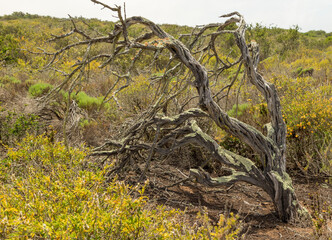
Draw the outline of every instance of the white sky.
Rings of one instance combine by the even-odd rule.
[[[157,23],[170,23],[193,26],[198,25],[215,22],[222,22],[223,20],[218,18],[220,15],[235,11],[239,11],[244,16],[247,23],[260,23],[266,26],[276,26],[284,28],[289,28],[295,25],[299,26],[302,32],[313,30],[323,30],[327,32],[332,32],[332,0],[230,0],[126,0],[100,0],[111,6],[115,4],[122,5],[126,1],[127,17],[140,15]],[[93,3],[89,0],[0,0],[0,15],[10,14],[15,11],[27,12],[33,14],[46,15],[58,17],[67,17],[67,14],[89,18],[96,18],[106,20],[115,21],[110,11],[106,9],[101,10],[101,6]]]

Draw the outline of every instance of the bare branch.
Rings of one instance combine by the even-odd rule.
[[[215,178],[211,178],[209,174],[207,173],[202,169],[199,170],[195,169],[190,169],[190,177],[194,178],[200,183],[211,187],[222,186],[230,186],[235,183],[240,181],[247,182],[253,184],[255,183],[250,176],[243,172],[236,172],[231,175],[227,176],[219,177]]]
[[[120,108],[121,104],[116,95],[135,81],[137,74],[151,74],[150,77],[146,77],[151,86],[158,86],[148,105],[128,126],[123,132],[119,140],[109,140],[93,151],[92,156],[112,155],[138,153],[142,151],[149,153],[142,176],[146,173],[155,154],[166,155],[183,146],[194,144],[205,148],[211,155],[213,159],[234,170],[232,175],[212,178],[202,170],[190,169],[190,179],[196,178],[199,182],[212,186],[223,184],[232,184],[238,181],[248,182],[264,189],[272,198],[280,218],[287,221],[296,215],[299,207],[289,177],[286,172],[286,127],[282,118],[280,101],[275,87],[264,79],[257,71],[259,60],[259,47],[254,41],[247,45],[245,37],[246,24],[242,16],[236,12],[220,16],[227,19],[224,23],[215,23],[195,28],[191,34],[180,35],[179,40],[164,31],[161,27],[145,18],[137,16],[127,18],[119,6],[112,7],[96,0],[91,1],[115,13],[119,19],[111,33],[106,36],[93,37],[77,27],[75,21],[71,19],[74,30],[62,35],[52,37],[52,41],[77,35],[79,40],[64,47],[53,53],[42,50],[40,52],[51,57],[47,67],[56,69],[55,65],[59,62],[64,53],[73,48],[87,46],[83,59],[75,64],[62,83],[50,92],[49,97],[66,85],[72,91],[80,80],[86,66],[93,61],[101,61],[100,68],[111,66],[109,71],[117,78],[103,98],[103,103],[114,100]],[[235,82],[242,81],[236,95],[238,103],[240,88],[246,78],[265,98],[272,123],[266,125],[266,135],[257,129],[227,114],[227,98],[225,109],[218,105],[220,99],[230,94]],[[204,117],[214,122],[216,126],[222,129],[251,147],[260,158],[261,167],[259,168],[249,159],[224,149],[210,136],[203,131],[193,119]],[[228,51],[221,53],[220,44],[225,34],[234,34],[236,45]],[[105,53],[92,55],[89,51],[90,46],[102,44],[110,46]],[[144,26],[144,32],[139,36],[132,36],[130,28],[138,24]],[[235,69],[235,75],[226,81],[222,73],[231,68]],[[175,108],[180,112],[168,117],[167,107],[172,101],[176,102],[171,114],[175,114]],[[124,67],[117,62],[126,57],[130,58],[129,64]],[[138,61],[146,59],[150,59],[140,67]],[[192,93],[191,86],[195,87],[197,93]],[[242,80],[238,80],[242,69],[243,73]],[[214,85],[219,86],[220,90],[212,89]],[[146,134],[154,136],[146,140]],[[186,39],[187,47],[181,40]],[[191,93],[183,97],[184,92]],[[157,69],[158,74],[151,72]],[[210,80],[215,81],[212,87]],[[167,59],[166,52],[170,55]],[[215,63],[211,63],[215,58]],[[161,67],[157,67],[160,62]],[[198,99],[198,109],[196,105]]]

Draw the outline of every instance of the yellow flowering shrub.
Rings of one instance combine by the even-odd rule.
[[[332,162],[329,157],[332,153],[328,150],[332,140],[332,86],[328,84],[324,84],[312,77],[306,77],[290,78],[283,75],[277,76],[277,85],[279,89],[283,111],[285,121],[287,125],[288,149],[289,160],[303,171],[318,174],[323,171],[329,174],[332,172]]]
[[[296,52],[290,57],[280,62],[277,56],[265,59],[262,64],[265,74],[278,89],[285,121],[287,125],[288,155],[289,166],[298,168],[304,173],[309,173],[317,175],[323,173],[331,176],[332,170],[332,153],[331,149],[332,135],[332,89],[331,82],[332,78],[331,71],[332,55],[329,47],[324,51],[313,49],[302,49]],[[311,70],[310,74],[308,70]]]
[[[52,138],[44,135],[37,136],[29,135],[13,148],[8,148],[8,156],[0,162],[0,239],[222,239],[235,239],[239,233],[237,216],[231,215],[228,219],[221,215],[218,225],[214,226],[210,224],[206,214],[200,216],[194,226],[184,219],[182,210],[166,210],[164,206],[151,207],[148,203],[148,198],[144,196],[144,186],[130,187],[119,181],[105,182],[104,175],[110,165],[101,170],[89,163],[86,157],[89,153],[88,149],[80,148],[67,148],[60,142],[54,142]]]

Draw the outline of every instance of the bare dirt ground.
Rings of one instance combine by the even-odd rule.
[[[184,182],[174,185],[174,183],[179,182],[185,178],[186,172],[178,167],[166,164],[154,163],[147,175],[150,179],[149,186],[147,193],[149,197],[158,203],[174,208],[186,210],[187,214],[193,217],[204,208],[208,213],[209,217],[213,223],[217,223],[220,214],[228,214],[231,212],[239,214],[242,227],[242,239],[254,240],[273,239],[332,239],[332,224],[331,220],[326,220],[325,224],[321,229],[321,236],[317,235],[315,228],[310,220],[299,220],[287,224],[280,221],[275,214],[273,205],[268,195],[261,189],[245,183],[238,183],[228,187],[209,188],[193,182]],[[304,181],[301,177],[293,177],[294,185],[300,203],[308,209],[312,214],[316,210],[324,212],[327,207],[332,205],[332,188],[324,183]],[[140,175],[131,171],[126,177],[128,182],[134,182]]]

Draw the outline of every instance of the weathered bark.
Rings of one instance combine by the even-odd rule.
[[[291,180],[286,171],[286,158],[285,154],[286,144],[286,126],[282,118],[280,102],[277,92],[274,86],[265,81],[263,77],[257,72],[258,56],[258,46],[250,46],[254,49],[251,56],[245,41],[245,24],[241,14],[234,13],[226,16],[238,15],[238,21],[240,25],[234,33],[239,47],[242,53],[242,58],[250,81],[263,95],[267,103],[271,121],[268,137],[252,127],[245,124],[235,119],[230,118],[218,105],[213,99],[210,88],[208,75],[206,69],[192,56],[190,52],[181,42],[174,40],[169,44],[168,48],[175,53],[180,60],[191,70],[195,77],[195,86],[199,94],[201,108],[206,111],[216,124],[241,140],[247,144],[258,153],[259,153],[264,163],[264,171],[258,170],[250,160],[245,160],[240,156],[232,156],[225,150],[221,150],[211,138],[197,130],[195,133],[200,137],[201,145],[209,144],[213,144],[213,147],[206,146],[212,152],[216,154],[215,158],[225,164],[239,170],[237,173],[230,177],[219,179],[218,183],[227,183],[237,181],[245,181],[263,188],[271,197],[279,216],[283,221],[287,221],[297,215],[297,211],[298,205]],[[171,37],[162,33],[158,37]]]
[[[162,93],[153,106],[123,134],[123,138],[119,140],[110,140],[94,150],[93,155],[111,155],[143,150],[150,151],[149,160],[154,153],[167,154],[182,146],[189,144],[197,144],[207,149],[212,155],[214,159],[233,169],[233,175],[213,178],[203,171],[195,169],[190,169],[190,175],[203,184],[210,186],[226,185],[241,181],[247,182],[261,188],[268,193],[274,204],[276,211],[281,219],[286,222],[297,216],[301,209],[297,201],[290,177],[286,172],[286,126],[282,117],[280,101],[275,87],[266,81],[257,71],[257,65],[259,61],[259,51],[258,46],[254,41],[247,45],[245,38],[245,23],[242,16],[236,12],[221,17],[229,18],[225,23],[205,25],[197,34],[193,34],[193,40],[186,47],[181,41],[176,39],[164,31],[157,25],[143,17],[131,17],[123,20],[120,7],[113,8],[96,0],[91,1],[117,13],[120,21],[109,35],[92,38],[75,28],[72,32],[66,35],[55,37],[57,39],[76,33],[85,39],[69,45],[52,54],[46,53],[52,56],[49,66],[53,65],[60,54],[76,46],[97,44],[102,42],[111,44],[111,53],[93,56],[78,63],[68,79],[72,77],[77,71],[96,59],[106,59],[101,67],[111,63],[118,56],[127,54],[130,49],[141,49],[134,59],[126,75],[113,73],[120,78],[126,78],[129,83],[132,67],[143,51],[154,51],[157,58],[162,50],[168,50],[172,55],[170,61],[176,60],[180,63],[172,68],[168,67],[161,79],[178,70],[181,65],[189,69],[194,80],[193,84],[197,89],[200,109],[190,109],[172,117],[167,117],[159,112],[167,107],[167,103],[181,93],[182,88],[169,97]],[[243,64],[248,79],[264,97],[267,104],[271,122],[266,125],[267,135],[249,125],[229,116],[217,103],[214,99],[209,82],[211,77],[217,80],[220,73],[225,69],[230,68],[239,64],[238,73]],[[202,131],[193,119],[200,117],[210,118],[216,125],[242,141],[252,148],[260,157],[263,169],[259,168],[249,159],[224,149],[211,137]],[[242,56],[232,63],[223,61],[219,56],[214,44],[218,36],[226,33],[234,35]],[[202,48],[202,53],[209,47],[218,64],[211,75],[192,51],[195,45],[205,32],[213,28],[218,28],[204,37],[211,37],[207,48]],[[127,29],[136,24],[141,24],[147,27],[150,31],[137,38],[129,38]],[[138,138],[151,127],[164,134],[160,137],[155,137],[152,143],[144,142]],[[225,30],[226,26],[237,23],[237,30]],[[111,95],[115,100],[117,92],[121,91],[121,87]],[[152,39],[154,40],[150,42],[143,42]],[[112,91],[115,85],[108,92]]]

